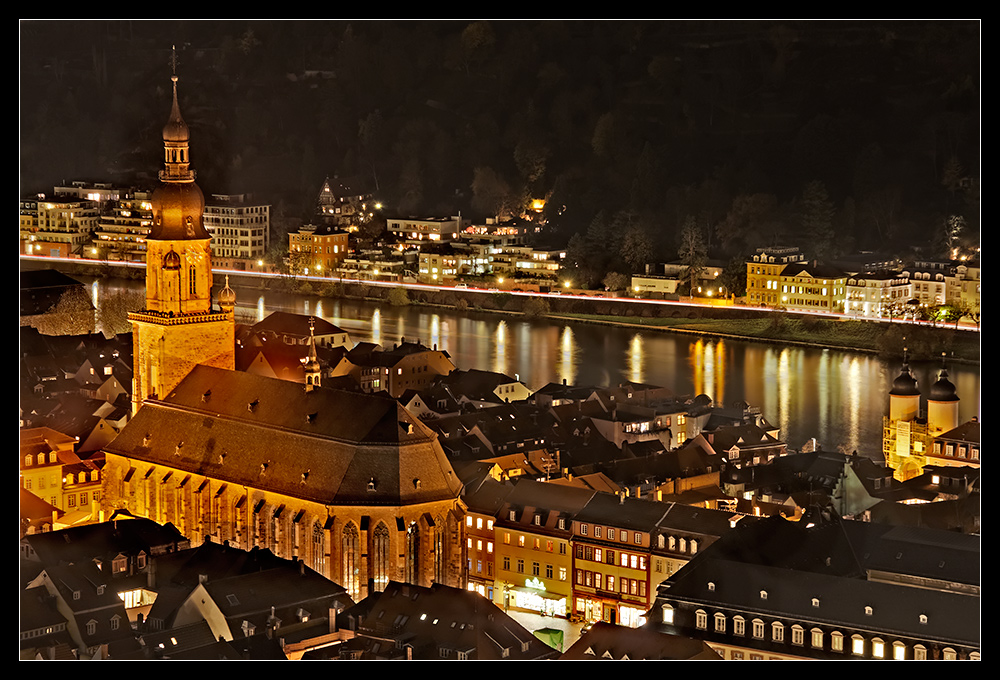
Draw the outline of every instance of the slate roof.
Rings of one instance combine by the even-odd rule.
[[[565,660],[720,660],[722,659],[706,642],[688,637],[659,632],[648,628],[634,629],[599,621],[559,658]]]
[[[556,652],[485,598],[474,592],[436,584],[428,588],[390,581],[383,592],[374,594],[338,617],[342,627],[349,626],[351,616],[358,620],[357,628],[359,636],[396,640],[396,648],[401,651],[404,645],[412,649],[412,658],[432,660],[457,658],[457,653],[465,653],[470,660],[519,660],[555,658]],[[399,659],[402,653],[391,648],[383,653]]]
[[[347,332],[323,318],[287,312],[277,311],[272,313],[252,327],[252,331],[257,332],[272,332],[280,335],[284,334],[307,338],[310,334],[310,318],[314,323],[314,333],[316,337]]]
[[[980,539],[959,533],[840,520],[834,517],[813,523],[793,522],[774,517],[753,522],[741,522],[694,558],[659,588],[659,598],[742,612],[744,616],[755,614],[841,628],[975,646],[981,637],[978,610]]]
[[[323,388],[308,390],[296,383],[199,365],[162,401],[147,401],[105,451],[239,485],[265,489],[297,498],[334,505],[397,505],[455,498],[462,487],[434,434],[391,398]]]

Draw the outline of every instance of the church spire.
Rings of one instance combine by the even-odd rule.
[[[309,326],[310,334],[308,344],[308,352],[304,367],[307,389],[310,390],[320,386],[321,380],[321,366],[318,357],[315,341],[314,331],[315,321],[315,317],[310,317],[309,322]]]

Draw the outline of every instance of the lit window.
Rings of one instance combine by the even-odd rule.
[[[714,615],[714,620],[715,632],[721,633],[725,633],[726,627],[726,619],[724,614],[720,612]]]
[[[674,611],[673,607],[668,604],[663,604],[661,608],[662,616],[662,623],[667,624],[673,624],[674,618]],[[609,581],[609,588],[611,588],[611,585]],[[609,579],[614,578],[609,576]]]
[[[822,649],[823,645],[823,634],[822,630],[815,628],[811,629],[811,643],[814,648]]]
[[[885,650],[885,646],[883,641],[879,638],[874,638],[872,641],[872,656],[876,658],[884,658]]]
[[[857,634],[852,636],[852,653],[859,656],[864,654],[864,647],[865,645],[863,637]]]
[[[906,649],[904,644],[899,641],[893,642],[893,660],[906,660]]]
[[[842,633],[836,631],[831,634],[831,648],[833,651],[842,652],[844,648],[843,643],[844,638]]]

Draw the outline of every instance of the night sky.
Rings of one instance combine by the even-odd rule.
[[[801,215],[820,186],[826,201],[821,208],[839,250],[933,247],[944,219],[957,214],[977,234],[980,131],[980,26],[978,22],[716,21],[311,21],[103,21],[25,21],[20,24],[21,192],[49,192],[62,181],[82,180],[151,186],[161,159],[160,135],[170,104],[171,45],[176,45],[182,113],[192,129],[192,160],[205,194],[250,192],[274,205],[276,218],[309,216],[324,177],[338,176],[352,186],[377,194],[391,212],[406,214],[514,215],[529,197],[547,197],[551,239],[602,241],[610,257],[626,258],[620,238],[630,230],[647,238],[654,256],[672,257],[684,223],[698,224],[716,257],[739,257],[763,242],[793,239],[801,233]]]

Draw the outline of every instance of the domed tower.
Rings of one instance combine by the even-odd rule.
[[[210,236],[203,223],[205,201],[190,164],[189,130],[181,115],[178,101],[177,76],[172,75],[173,100],[169,118],[163,130],[164,168],[159,174],[161,182],[153,195],[153,225],[146,241],[146,309],[128,315],[133,325],[134,362],[133,414],[147,398],[165,397],[198,363],[234,370],[234,316],[235,294],[225,296],[217,311],[212,308],[212,274]]]
[[[889,417],[891,421],[911,421],[918,417],[921,394],[919,390],[917,381],[910,372],[905,349],[904,350],[904,358],[900,373],[893,382],[893,386],[889,393],[890,408]]]
[[[920,417],[920,402],[921,396],[917,381],[910,372],[906,350],[904,347],[904,360],[899,374],[894,380],[889,395],[889,415],[884,418],[883,437],[883,451],[887,466],[895,470],[894,476],[902,481],[920,474],[928,448],[927,426],[925,420]]]
[[[218,303],[221,310],[225,312],[234,312],[236,303],[236,294],[229,284],[229,278],[226,274],[225,285],[218,295]]]
[[[944,361],[942,357],[942,367],[938,374],[938,379],[932,386],[928,396],[927,411],[928,435],[932,437],[936,437],[959,426],[959,399],[955,386],[948,378],[948,373],[944,365]]]

